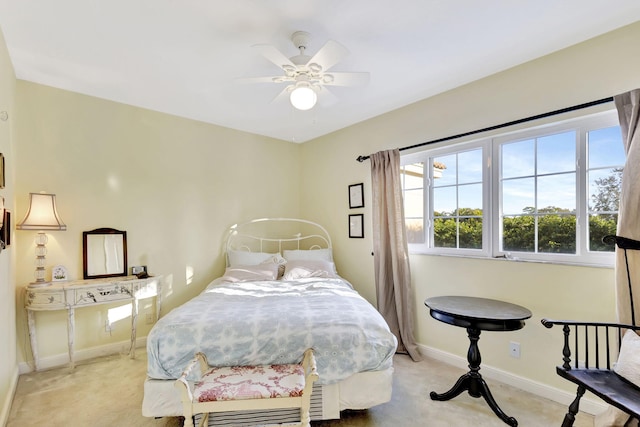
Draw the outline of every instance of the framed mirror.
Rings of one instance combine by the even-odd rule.
[[[114,277],[127,275],[127,250],[126,231],[122,231],[111,228],[101,228],[90,231],[83,232],[83,273],[84,279]]]

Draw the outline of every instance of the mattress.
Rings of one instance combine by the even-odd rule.
[[[360,372],[384,370],[392,366],[393,355],[397,346],[397,340],[380,314],[342,278],[305,278],[296,280],[253,281],[236,283],[214,282],[199,295],[161,318],[151,330],[147,339],[148,377],[155,379],[177,379],[197,351],[206,354],[210,366],[236,366],[298,363],[307,348],[314,348],[320,384],[333,384]]]
[[[182,405],[173,384],[196,352],[204,352],[210,366],[230,366],[297,363],[307,348],[314,348],[319,379],[314,390],[314,419],[336,419],[344,409],[365,409],[391,400],[393,357],[398,343],[381,315],[341,277],[286,280],[235,282],[214,281],[199,295],[161,318],[152,329],[147,339],[147,379],[144,384],[143,415],[150,417],[178,416],[182,414]],[[274,422],[274,414],[267,414],[269,421]]]

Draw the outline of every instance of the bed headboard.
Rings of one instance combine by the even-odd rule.
[[[303,219],[289,218],[260,218],[231,226],[228,233],[225,249],[227,255],[230,250],[242,250],[252,252],[259,252],[282,253],[283,250],[332,248],[331,239],[326,229],[317,223]]]

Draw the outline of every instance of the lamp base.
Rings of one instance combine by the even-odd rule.
[[[32,282],[27,285],[28,288],[37,288],[50,286],[53,283],[51,282]]]

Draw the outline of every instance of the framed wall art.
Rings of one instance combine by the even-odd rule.
[[[7,247],[11,244],[11,216],[10,211],[4,208],[3,217],[3,222],[2,227],[0,230],[0,240],[2,240]]]
[[[349,185],[349,208],[360,208],[364,207],[363,183],[358,183],[360,184],[355,184]]]
[[[5,188],[5,163],[4,156],[1,152],[0,155],[0,189]]]
[[[349,214],[349,238],[364,238],[364,231],[363,220],[364,214]]]

